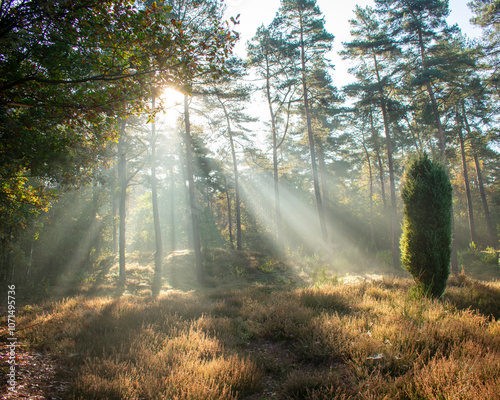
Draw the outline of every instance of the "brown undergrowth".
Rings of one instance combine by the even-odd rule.
[[[451,280],[443,299],[437,300],[415,297],[410,280],[390,277],[341,283],[298,287],[290,285],[284,278],[280,284],[245,283],[234,290],[228,287],[188,290],[168,289],[157,298],[130,293],[119,297],[84,295],[34,305],[24,310],[18,321],[19,335],[25,346],[54,355],[70,377],[69,385],[61,397],[69,399],[325,399],[500,399],[500,294],[500,282],[475,281],[463,275]],[[257,277],[263,271],[277,270],[283,273],[282,266],[267,261],[263,268],[257,261],[246,273]],[[234,266],[232,275],[245,275],[244,264]]]

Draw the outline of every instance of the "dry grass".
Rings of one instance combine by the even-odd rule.
[[[452,280],[442,300],[434,300],[414,297],[411,280],[388,277],[354,283],[304,287],[256,285],[241,286],[238,290],[225,288],[184,291],[169,290],[153,301],[150,297],[131,294],[117,298],[102,296],[81,296],[35,305],[23,311],[17,326],[31,327],[18,331],[24,342],[37,349],[43,349],[58,356],[71,377],[70,386],[65,395],[67,399],[340,399],[500,399],[500,292],[500,282],[480,282],[462,276]],[[267,266],[256,263],[247,272],[256,275],[275,269],[282,273],[283,267],[267,261]]]

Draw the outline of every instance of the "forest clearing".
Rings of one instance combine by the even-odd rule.
[[[411,292],[412,279],[390,275],[392,267],[387,267],[385,275],[370,275],[367,270],[353,277],[317,267],[317,261],[287,265],[262,253],[215,250],[203,253],[211,288],[196,287],[193,252],[179,252],[166,259],[165,287],[155,300],[151,296],[154,263],[152,255],[131,255],[130,283],[126,293],[117,293],[118,264],[98,271],[84,283],[45,300],[31,301],[20,299],[17,318],[19,380],[18,395],[4,395],[4,399],[214,399],[496,399],[500,398],[500,272],[497,265],[481,262],[479,255],[466,255],[469,267],[465,266],[463,274],[452,278],[442,299],[422,298]],[[479,270],[488,281],[472,279],[464,273],[468,270],[473,277]],[[8,366],[3,352],[2,369]],[[36,293],[35,286],[27,295]]]

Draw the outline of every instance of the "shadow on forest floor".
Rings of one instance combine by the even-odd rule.
[[[487,275],[496,282],[477,281],[464,274],[450,278],[445,294],[441,300],[418,298],[411,290],[413,280],[399,277],[386,267],[383,275],[368,267],[347,274],[315,260],[285,262],[265,254],[214,249],[203,252],[206,286],[197,285],[193,254],[188,251],[177,251],[165,257],[163,289],[157,299],[152,299],[150,290],[153,273],[153,256],[149,254],[128,254],[126,289],[117,292],[118,266],[115,259],[104,260],[96,274],[71,291],[75,295],[57,296],[19,308],[17,315],[17,331],[21,345],[18,349],[20,394],[30,398],[73,399],[241,399],[350,399],[373,398],[409,399],[451,397],[458,399],[479,398],[498,398],[500,365],[500,336],[500,269],[491,268]],[[0,367],[6,368],[6,354],[2,352]],[[41,364],[47,373],[40,373]]]

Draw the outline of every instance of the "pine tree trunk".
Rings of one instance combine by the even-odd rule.
[[[328,240],[328,235],[324,211],[320,188],[319,181],[317,164],[316,163],[316,157],[313,132],[312,129],[311,119],[309,109],[308,90],[306,74],[305,53],[305,46],[303,37],[304,35],[303,29],[302,14],[300,16],[300,41],[301,63],[302,82],[303,92],[303,98],[309,145],[313,177],[314,189],[322,237],[323,241],[327,244]]]
[[[116,166],[113,170],[113,177],[114,175],[113,183],[111,188],[112,222],[112,249],[113,255],[118,254],[118,232],[117,215],[118,211],[117,196],[117,191],[119,184],[117,181],[117,170]]]
[[[162,285],[162,276],[163,270],[162,266],[163,252],[163,248],[159,212],[157,186],[156,173],[156,126],[153,118],[151,129],[151,179],[152,201],[153,215],[155,238],[155,242],[156,250],[154,258],[155,263],[152,290],[152,296],[157,297]],[[154,111],[155,105],[155,94],[153,88],[152,93],[152,108]]]
[[[192,228],[193,224],[191,218],[190,201],[189,186],[185,183],[188,182],[188,173],[186,164],[187,156],[183,152],[181,143],[179,143],[179,156],[180,154],[179,162],[180,172],[183,191],[184,209],[185,207],[184,214],[187,216],[186,219],[185,229],[187,234],[187,248],[194,250],[194,244]]]
[[[239,186],[239,175],[236,155],[232,133],[229,127],[229,133],[228,131],[230,142],[231,151],[233,162],[233,168],[235,187],[235,198],[236,220],[236,234],[237,250],[242,250],[242,240],[241,217],[240,197]]]
[[[391,239],[391,223],[389,219],[389,212],[385,192],[385,183],[383,165],[380,153],[380,147],[373,121],[372,110],[370,106],[370,120],[372,135],[375,138],[377,138],[375,141],[375,147],[374,149],[378,165],[378,169],[383,209],[384,220],[387,224],[387,230],[388,238]]]
[[[471,144],[478,184],[480,192],[483,208],[485,216],[490,246],[496,249],[497,245],[497,237],[495,229],[492,223],[487,200],[486,193],[484,187],[481,169],[477,154],[477,150],[474,141],[470,126],[466,115],[464,102],[462,102],[462,109],[466,131],[471,139]]]
[[[175,212],[175,190],[174,169],[172,164],[170,170],[170,178],[171,182],[170,183],[170,221],[171,225],[170,238],[170,251],[176,251],[176,235]]]
[[[473,153],[478,184],[480,191],[481,198],[487,226],[488,234],[489,238],[490,246],[497,249],[497,237],[495,229],[492,223],[491,217],[490,213],[483,181],[481,169],[477,154],[473,148]]]
[[[385,192],[385,183],[383,165],[379,150],[377,149],[376,148],[376,152],[378,167],[380,186],[382,200],[384,211],[387,215],[387,202]]]
[[[194,170],[192,152],[191,145],[192,147],[192,141],[190,128],[189,109],[188,95],[184,94],[184,112],[186,140],[186,155],[189,191],[189,206],[192,223],[192,235],[195,254],[197,279],[200,284],[204,284],[204,275],[201,251],[201,245],[198,221],[198,216],[196,204],[194,181]]]
[[[237,250],[242,250],[242,240],[241,217],[240,196],[239,179],[238,162],[236,154],[231,125],[231,120],[226,108],[224,104],[218,96],[219,102],[223,110],[226,119],[227,125],[227,132],[230,145],[231,152],[233,164],[233,169],[235,189],[235,200],[236,222],[236,234]]]
[[[322,193],[322,198],[324,213],[326,220],[331,220],[332,216],[329,200],[329,193],[327,180],[326,175],[326,166],[323,148],[322,144],[318,142],[317,150],[318,148],[317,156],[318,154],[318,167]]]
[[[125,221],[126,215],[126,198],[127,186],[126,153],[124,144],[125,140],[125,124],[122,120],[120,130],[121,130],[118,145],[118,177],[120,190],[119,201],[119,257],[119,284],[121,288],[124,288],[126,284],[126,270],[125,266],[126,262],[125,253],[126,242],[125,233],[126,225]]]
[[[86,249],[87,253],[85,257],[84,265],[92,265],[94,261],[92,258],[92,254],[99,257],[100,251],[100,233],[102,228],[102,224],[97,217],[99,209],[99,197],[100,191],[97,180],[93,183],[92,194],[92,209],[89,227],[88,232],[88,244]]]
[[[470,234],[470,238],[471,242],[478,245],[476,233],[471,195],[467,167],[465,150],[464,141],[462,130],[462,123],[459,116],[458,109],[456,115],[457,130],[459,138],[463,171],[464,181],[468,210],[468,215]]]
[[[231,249],[235,248],[234,247],[233,231],[232,224],[232,211],[230,193],[228,188],[226,179],[224,177],[224,181],[226,189],[227,208],[228,212],[228,223],[229,237],[229,241]]]
[[[372,246],[374,245],[375,241],[373,218],[373,178],[371,162],[368,150],[365,144],[364,137],[363,135],[363,146],[367,161],[369,172],[369,197],[370,219],[370,238]]]
[[[383,89],[378,67],[378,62],[375,53],[373,55],[375,69],[379,86],[380,102],[380,107],[382,112],[384,128],[386,140],[386,149],[389,173],[390,187],[391,209],[391,244],[393,267],[398,268],[400,264],[399,259],[398,221],[397,220],[397,207],[395,187],[395,178],[392,153],[392,145],[391,136],[389,128],[389,123],[387,107],[385,99],[385,94]]]
[[[278,250],[282,251],[284,246],[283,240],[282,223],[282,219],[280,203],[279,183],[278,162],[278,150],[276,126],[276,120],[273,108],[270,87],[270,73],[268,64],[266,64],[266,93],[271,120],[272,143],[273,163],[274,198],[275,202],[275,218],[277,241]],[[266,63],[267,61],[267,53],[266,55]]]
[[[384,220],[386,223],[387,234],[390,241],[391,238],[391,233],[392,229],[391,226],[389,206],[388,207],[385,191],[385,185],[384,172],[382,160],[380,153],[378,149],[376,149],[376,153],[378,165],[379,173],[379,177],[381,193],[383,208],[383,212]]]

